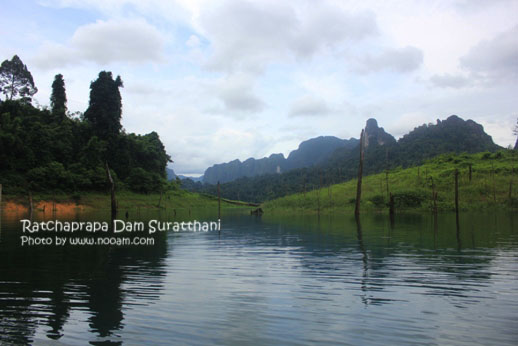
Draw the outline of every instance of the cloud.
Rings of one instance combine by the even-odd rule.
[[[412,46],[408,46],[403,48],[392,48],[383,50],[382,52],[376,55],[368,55],[357,61],[356,71],[362,73],[369,73],[387,70],[402,73],[412,72],[420,67],[423,61],[423,52],[418,48]]]
[[[509,30],[496,35],[493,39],[482,41],[470,49],[468,53],[459,60],[462,67],[473,74],[478,78],[484,79],[490,82],[497,81],[518,81],[518,24]]]
[[[293,117],[300,116],[316,116],[325,115],[331,113],[332,111],[323,99],[317,98],[310,95],[306,95],[294,101],[288,114]]]
[[[401,137],[411,131],[415,128],[422,125],[430,122],[430,116],[422,112],[416,111],[402,114],[398,117],[393,118],[391,123],[387,124],[385,127],[390,134],[397,138]]]
[[[430,81],[434,86],[442,88],[450,88],[459,89],[471,85],[470,79],[466,77],[461,75],[443,74],[441,75],[438,74],[431,76]]]
[[[331,47],[347,41],[360,40],[377,34],[377,26],[373,14],[369,12],[354,14],[347,12],[336,6],[328,5],[301,7],[296,8],[283,2],[273,2],[263,1],[254,3],[246,1],[226,1],[221,5],[201,13],[199,26],[211,43],[212,54],[206,66],[210,69],[229,72],[239,70],[256,72],[262,70],[266,64],[293,58],[307,58],[327,47]]]
[[[143,63],[148,62],[161,62],[165,40],[162,34],[154,27],[143,20],[114,20],[104,21],[99,21],[79,27],[72,36],[67,45],[49,42],[43,44],[34,60],[36,65],[43,69],[48,69],[85,62],[92,62],[103,65],[115,62]]]
[[[224,104],[226,111],[242,113],[253,113],[262,111],[266,105],[261,99],[254,94],[253,85],[254,87],[254,81],[251,76],[244,74],[236,74],[226,78],[216,85],[216,94]]]
[[[195,48],[199,46],[200,45],[200,41],[199,37],[195,35],[191,35],[187,41],[186,42],[186,46],[188,46],[190,48]]]

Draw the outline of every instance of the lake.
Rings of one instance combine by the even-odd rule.
[[[364,214],[359,225],[351,216],[289,216],[275,215],[251,216],[243,212],[235,211],[223,213],[220,232],[158,232],[153,235],[154,245],[108,246],[51,245],[21,246],[22,227],[18,220],[28,215],[2,214],[0,237],[0,343],[123,344],[168,345],[172,344],[287,345],[310,344],[383,344],[516,345],[518,341],[518,215],[509,213],[465,213],[460,216],[460,230],[456,229],[455,214],[397,214],[392,223],[386,215]],[[176,215],[165,212],[130,213],[128,221],[146,221],[153,219],[172,221],[200,220],[214,221],[218,216],[208,212]],[[81,213],[58,216],[47,213],[35,215],[36,220],[110,221],[105,213]]]

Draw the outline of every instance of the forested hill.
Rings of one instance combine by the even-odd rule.
[[[490,136],[485,133],[482,126],[471,120],[465,121],[457,116],[453,115],[442,121],[438,120],[436,124],[429,124],[418,127],[397,141],[380,127],[374,119],[368,119],[366,127],[366,143],[364,169],[364,175],[380,172],[398,167],[408,167],[422,164],[424,160],[431,158],[440,154],[452,152],[459,153],[463,152],[472,153],[487,151],[493,152],[499,149],[498,145],[494,144]],[[249,178],[243,178],[221,185],[221,194],[226,198],[260,202],[284,196],[293,193],[311,190],[320,187],[349,180],[357,176],[359,153],[359,143],[352,148],[340,148],[334,151],[324,162],[312,167],[295,169],[282,174],[270,174]],[[190,190],[216,194],[215,186],[183,180],[183,185]]]
[[[153,132],[145,135],[140,135],[124,132],[122,125],[122,100],[119,90],[123,85],[120,77],[113,78],[112,72],[102,71],[90,85],[90,96],[89,105],[83,114],[72,116],[67,110],[67,100],[63,75],[57,74],[52,85],[51,109],[34,107],[31,103],[31,98],[37,91],[30,72],[17,56],[9,60],[5,60],[0,67],[0,89],[4,95],[4,101],[0,100],[0,181],[6,194],[25,194],[30,191],[47,193],[60,192],[106,191],[108,183],[106,166],[109,168],[118,189],[126,187],[137,192],[149,192],[162,190],[166,183],[166,166],[170,159],[157,133]]]
[[[207,169],[204,174],[204,182],[210,184],[223,183],[232,181],[242,177],[252,177],[272,173],[283,173],[293,169],[313,166],[325,162],[336,149],[341,148],[349,150],[358,144],[358,140],[353,138],[346,140],[331,136],[322,136],[310,139],[301,143],[297,149],[292,151],[286,159],[283,154],[273,154],[266,158],[258,159],[250,158],[244,161],[236,160],[227,163],[217,164]]]

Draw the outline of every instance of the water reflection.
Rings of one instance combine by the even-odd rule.
[[[47,339],[68,343],[177,343],[272,344],[328,342],[410,344],[419,341],[425,343],[455,343],[460,340],[507,344],[518,336],[508,322],[518,319],[517,273],[518,236],[514,226],[516,215],[461,214],[457,229],[455,214],[442,214],[368,215],[356,219],[352,216],[309,216],[287,217],[268,214],[258,217],[238,213],[224,216],[222,233],[160,233],[154,246],[112,247],[23,247],[19,245],[20,228],[18,219],[24,215],[3,215],[0,243],[0,342],[24,344]],[[145,214],[128,214],[128,220],[185,220],[214,218],[214,213],[176,215],[173,211]],[[110,216],[74,213],[59,220],[105,220]],[[52,215],[35,214],[35,218],[52,219]]]
[[[0,341],[7,341],[15,343],[28,343],[37,335],[36,329],[43,325],[48,327],[43,331],[49,339],[59,340],[63,335],[64,327],[68,320],[72,310],[89,311],[88,325],[91,332],[98,336],[98,340],[117,340],[116,331],[122,329],[124,316],[123,307],[130,301],[144,300],[146,305],[158,298],[163,287],[163,278],[165,274],[164,261],[167,256],[167,245],[165,237],[157,237],[155,246],[151,248],[144,247],[120,248],[103,246],[79,247],[45,247],[41,246],[23,247],[19,244],[20,228],[15,217],[11,219],[4,217],[3,232],[4,236],[0,244],[0,279],[2,283],[0,290]],[[137,285],[138,289],[124,287],[129,278],[132,285]],[[78,214],[69,220],[85,221]]]

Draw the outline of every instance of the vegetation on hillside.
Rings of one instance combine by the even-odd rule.
[[[11,61],[5,60],[0,67],[0,88],[6,99],[0,102],[0,181],[6,194],[26,194],[30,191],[50,193],[71,193],[81,191],[106,191],[108,181],[106,171],[108,165],[117,187],[121,189],[128,188],[135,192],[148,193],[178,188],[177,182],[167,183],[165,168],[170,159],[157,133],[153,132],[145,135],[139,135],[125,132],[121,124],[122,112],[122,102],[119,89],[123,84],[119,75],[114,79],[111,72],[103,71],[99,73],[98,78],[91,83],[89,106],[83,115],[73,115],[67,112],[65,82],[61,74],[57,74],[52,85],[51,109],[34,107],[31,103],[31,98],[37,90],[29,71],[16,55]]]
[[[427,161],[423,165],[404,169],[400,167],[382,173],[365,176],[363,182],[361,206],[362,210],[387,210],[389,198],[387,192],[393,194],[396,210],[413,209],[432,210],[433,206],[432,192],[437,191],[437,210],[454,210],[454,178],[455,170],[459,170],[459,193],[460,209],[517,208],[518,202],[518,152],[511,150],[502,150],[493,153],[485,152],[474,154],[443,154]],[[347,182],[328,186],[305,193],[298,193],[263,203],[263,209],[269,211],[325,213],[353,211],[356,194],[356,178]],[[469,175],[470,165],[472,173],[470,182]]]
[[[471,153],[486,151],[495,151],[499,149],[498,145],[494,144],[490,136],[485,133],[482,126],[471,120],[464,120],[456,116],[451,116],[445,120],[438,120],[436,124],[428,124],[418,127],[397,141],[393,137],[378,126],[377,122],[373,119],[367,120],[366,132],[367,146],[365,152],[364,175],[382,172],[388,169],[416,166],[437,155],[451,152],[456,153],[466,152]],[[324,162],[316,166],[292,170],[282,174],[269,174],[251,178],[247,177],[220,185],[222,196],[232,199],[239,199],[254,202],[262,202],[295,193],[312,190],[322,186],[344,182],[357,176],[359,152],[359,145],[339,148]],[[216,186],[184,180],[182,183],[184,187],[192,191],[216,194]]]
[[[163,193],[155,193],[145,194],[137,193],[127,190],[119,191],[117,198],[118,208],[120,216],[124,216],[123,212],[133,210],[137,208],[153,210],[162,210],[177,211],[193,209],[205,209],[215,211],[219,208],[217,198],[178,189],[176,190],[170,190]],[[89,208],[97,210],[109,210],[111,201],[109,194],[96,192],[80,192],[82,193],[66,194],[38,193],[32,196],[33,206],[36,212],[43,212],[42,208],[38,207],[42,202],[68,204],[81,208]],[[29,201],[27,196],[17,195],[4,195],[2,200],[5,208],[8,203],[13,203],[25,210],[29,210]],[[221,208],[229,209],[238,208],[242,208],[242,206],[222,201]],[[52,213],[51,207],[47,207],[46,213]]]

